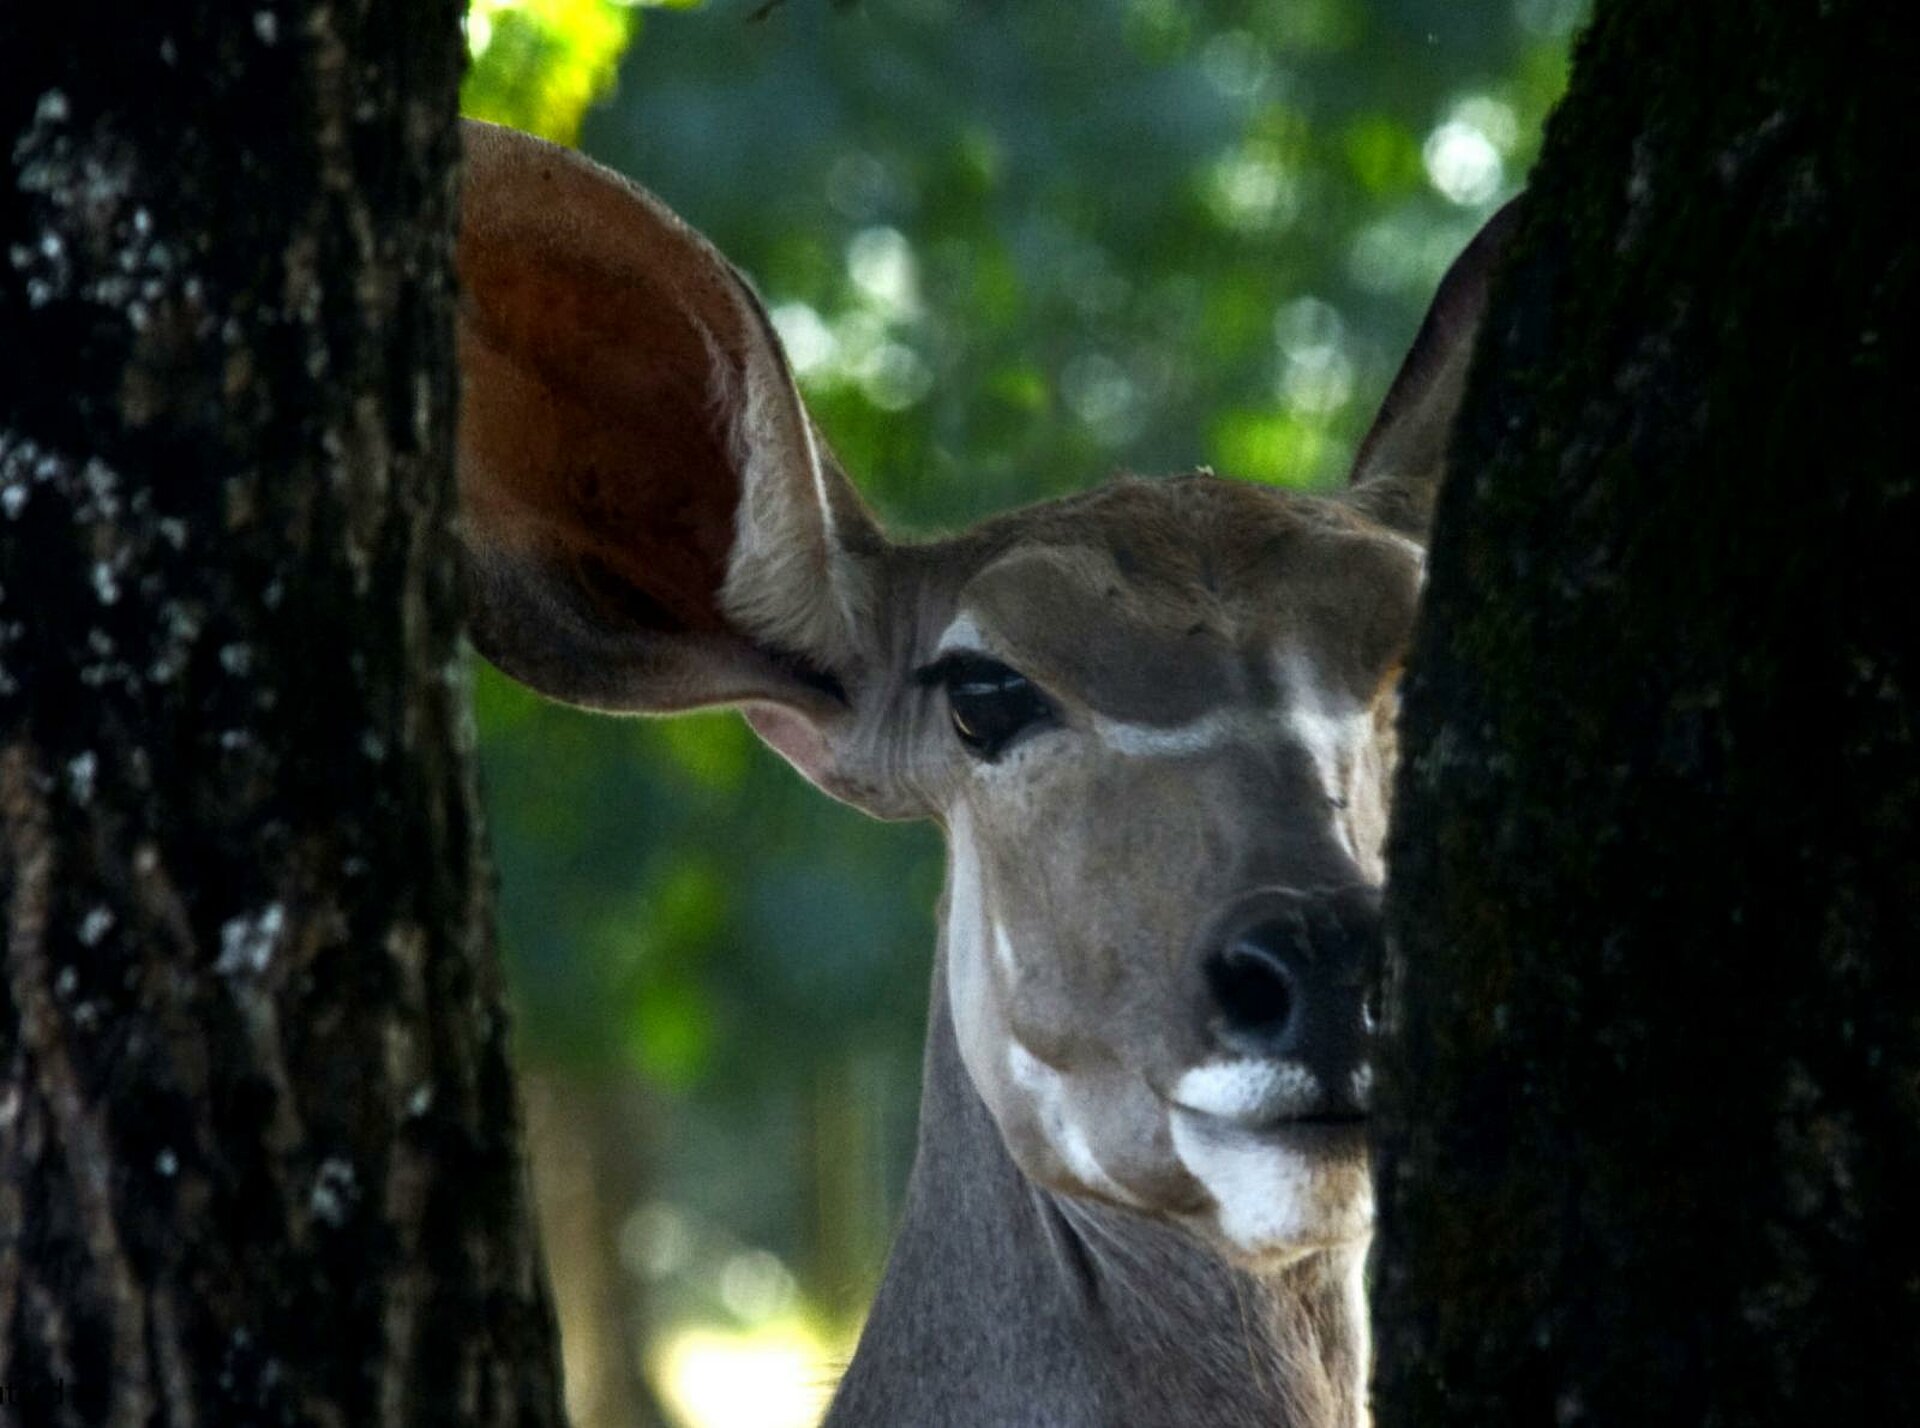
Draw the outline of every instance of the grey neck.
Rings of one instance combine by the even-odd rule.
[[[1356,1287],[1364,1246],[1316,1254],[1271,1277],[1257,1278],[1233,1269],[1184,1232],[1140,1216],[1054,1195],[1031,1184],[1015,1167],[962,1064],[950,1019],[943,964],[934,979],[917,1156],[901,1225],[878,1296],[824,1428],[1163,1428],[1363,1428],[1367,1345],[1365,1306]]]

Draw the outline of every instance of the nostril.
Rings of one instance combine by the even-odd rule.
[[[1295,1001],[1293,974],[1271,949],[1244,936],[1207,961],[1205,970],[1212,996],[1230,1030],[1271,1039],[1283,1031],[1291,1018]]]

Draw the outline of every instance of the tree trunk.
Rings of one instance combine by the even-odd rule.
[[[1384,1072],[1376,1407],[1382,1428],[1567,1424],[1797,1425],[1909,1421],[1920,1398],[1920,1258],[1909,1222],[1920,1177],[1920,646],[1909,633],[1920,500],[1900,423],[1919,409],[1911,82],[1892,7],[1861,0],[1769,5],[1603,0],[1531,186],[1528,212],[1494,296],[1438,516],[1425,616],[1409,671],[1391,884],[1397,1038]]]
[[[7,950],[0,990],[0,1388],[21,1424],[543,1425],[559,1422],[553,1330],[530,1227],[465,730],[448,525],[454,384],[451,328],[458,8],[447,0],[338,5],[319,0],[181,0],[133,6],[69,0],[0,7],[0,140],[13,160],[0,199],[0,874]]]

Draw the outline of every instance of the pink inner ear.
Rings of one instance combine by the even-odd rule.
[[[830,793],[827,781],[832,769],[831,750],[819,726],[807,717],[787,707],[770,703],[758,702],[745,705],[743,711],[754,732],[812,783]]]

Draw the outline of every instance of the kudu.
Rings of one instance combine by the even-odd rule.
[[[950,859],[935,969],[917,1160],[883,1285],[827,1420],[832,1426],[1349,1425],[1363,1423],[1369,1354],[1363,1266],[1369,1235],[1367,994],[1380,940],[1377,899],[1394,745],[1395,681],[1422,577],[1424,526],[1499,232],[1492,224],[1451,272],[1340,497],[1316,497],[1214,478],[1131,479],[998,517],[952,539],[896,545],[882,535],[810,422],[764,309],[729,263],[652,197],[574,154],[509,131],[470,124],[460,241],[461,517],[478,647],[502,670],[551,697],[596,710],[655,713],[737,704],[763,739],[824,791],[884,819],[930,817],[945,827]]]

